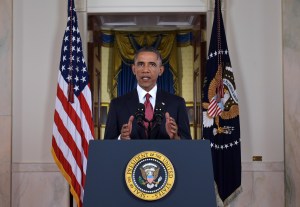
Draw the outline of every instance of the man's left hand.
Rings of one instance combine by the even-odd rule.
[[[170,138],[171,139],[175,139],[179,140],[180,138],[178,134],[178,127],[174,119],[175,118],[172,118],[168,112],[165,113],[166,123],[166,130]]]

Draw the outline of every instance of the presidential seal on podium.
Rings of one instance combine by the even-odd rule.
[[[126,184],[131,193],[142,200],[153,201],[160,199],[168,194],[172,188],[174,184],[175,178],[175,173],[174,168],[170,160],[164,155],[158,152],[154,151],[144,151],[134,156],[128,163],[125,172],[125,178]]]

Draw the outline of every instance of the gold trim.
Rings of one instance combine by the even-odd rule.
[[[175,180],[175,173],[174,168],[170,160],[164,155],[158,152],[154,151],[145,151],[136,155],[131,159],[127,165],[125,172],[125,178],[126,184],[131,193],[138,198],[143,200],[152,201],[160,199],[168,194],[171,190],[174,184]],[[165,169],[160,169],[162,172],[163,170],[167,173],[164,181],[162,177],[159,177],[157,182],[155,183],[159,184],[159,182],[163,182],[160,188],[152,188],[148,191],[145,191],[138,186],[135,177],[135,172],[142,169],[137,169],[137,165],[145,160],[150,162],[145,164],[150,164],[151,160],[154,162],[157,160],[163,165]],[[144,182],[140,176],[138,182]],[[155,181],[151,181],[149,184],[153,184]],[[145,184],[143,183],[143,185],[147,185]]]

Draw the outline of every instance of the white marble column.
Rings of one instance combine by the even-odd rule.
[[[11,122],[12,118],[11,102],[12,92],[11,88],[12,82],[12,17],[12,0],[0,0],[0,144],[0,207],[9,207],[11,202],[11,147],[11,137],[12,126]]]
[[[284,90],[284,114],[285,136],[285,170],[286,176],[285,180],[286,196],[286,207],[295,207],[300,205],[300,138],[300,92],[299,94],[300,84],[299,80],[300,76],[300,4],[299,0],[284,0],[282,5],[283,5],[283,64]]]

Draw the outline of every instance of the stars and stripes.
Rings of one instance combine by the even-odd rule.
[[[94,127],[92,117],[92,101],[88,73],[82,50],[82,43],[78,27],[77,16],[74,3],[74,0],[69,0],[68,5],[68,19],[62,44],[60,65],[58,74],[57,97],[56,95],[54,118],[52,141],[52,154],[56,163],[60,169],[70,186],[70,190],[79,207],[82,206],[84,191],[89,141],[94,139]]]
[[[214,117],[220,115],[222,113],[222,109],[218,102],[217,103],[215,96],[210,102],[208,108],[208,114],[210,117]]]
[[[221,115],[221,114],[224,109],[223,103],[222,102],[222,98],[224,98],[224,86],[222,81],[222,79],[216,88],[216,94],[211,100],[208,107],[208,115],[211,117],[215,117]]]
[[[211,143],[211,148],[215,181],[218,206],[227,206],[241,191],[241,144],[239,118],[239,112],[238,101],[234,79],[233,71],[231,65],[221,10],[221,4],[220,0],[216,0],[215,5],[214,18],[212,31],[207,59],[202,99],[203,113],[203,139],[208,139]]]

